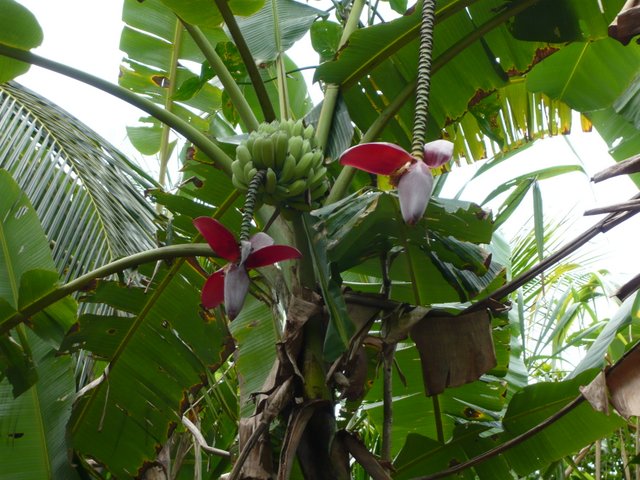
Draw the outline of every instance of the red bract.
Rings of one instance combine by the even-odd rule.
[[[451,159],[453,152],[453,144],[445,140],[437,140],[424,145],[424,162],[416,159],[399,146],[384,142],[374,142],[357,145],[345,151],[340,159],[341,164],[351,166],[370,173],[389,176],[392,184],[397,185],[401,211],[405,223],[412,225],[422,218],[431,195],[433,184],[433,178],[430,169],[438,167],[446,163]]]
[[[228,318],[232,320],[238,315],[243,305],[250,283],[248,273],[249,269],[270,265],[281,261],[301,257],[301,253],[295,248],[284,245],[274,245],[273,239],[262,231],[251,237],[249,241],[241,241],[239,245],[234,236],[229,230],[216,220],[208,217],[199,217],[194,220],[194,225],[202,235],[215,253],[230,262],[222,268],[213,273],[204,284],[201,297],[203,306],[207,308],[213,308],[224,302]]]

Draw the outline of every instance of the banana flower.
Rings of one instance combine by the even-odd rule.
[[[250,281],[248,270],[269,265],[285,260],[299,258],[303,255],[295,248],[284,245],[274,245],[274,240],[268,235],[262,232],[255,234],[248,240],[237,242],[235,236],[224,226],[216,220],[209,217],[198,217],[193,221],[194,225],[217,255],[229,261],[229,263],[208,277],[203,287],[201,297],[202,303],[205,308],[214,308],[224,302],[227,315],[232,321],[238,315],[242,307],[249,288]]]
[[[424,161],[419,160],[397,145],[384,142],[376,142],[360,144],[348,149],[342,154],[339,162],[343,165],[348,165],[370,173],[389,176],[392,184],[397,186],[402,217],[407,224],[413,225],[421,219],[428,203],[433,189],[433,177],[430,169],[438,167],[450,161],[453,154],[453,144],[446,140],[437,140],[424,144]]]

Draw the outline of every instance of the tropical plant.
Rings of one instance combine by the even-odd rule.
[[[634,212],[621,207],[553,254],[544,255],[551,238],[537,207],[531,243],[514,253],[496,231],[530,190],[539,206],[538,181],[578,169],[574,164],[532,170],[496,187],[487,200],[507,194],[495,218],[477,204],[436,195],[459,163],[493,157],[480,169],[485,173],[537,137],[569,132],[572,109],[582,113],[585,126],[595,125],[620,158],[638,151],[637,98],[639,49],[607,37],[607,28],[623,8],[623,1],[461,0],[388,3],[395,14],[384,22],[377,3],[338,2],[326,11],[290,0],[124,1],[121,49],[126,53],[116,85],[29,52],[43,40],[36,18],[14,0],[0,0],[0,87],[0,448],[6,478],[440,478],[458,473],[467,479],[579,473],[586,446],[598,441],[609,452],[628,444],[626,418],[639,414],[634,399],[638,301],[631,296],[605,325],[589,302],[600,294],[598,277],[560,275],[562,268],[547,270],[596,235],[628,219]],[[146,111],[143,125],[128,127],[129,139],[141,153],[159,157],[157,182],[70,115],[11,80],[25,71],[30,63],[93,85]],[[321,62],[314,73],[325,95],[314,108],[298,68],[285,52],[308,33]],[[542,375],[545,359],[559,357],[568,345],[588,345],[587,353],[569,374]],[[544,319],[536,328],[538,346],[527,341],[525,315],[533,306]],[[182,163],[180,183],[167,185],[168,161],[174,154]],[[538,305],[544,289],[559,294]]]

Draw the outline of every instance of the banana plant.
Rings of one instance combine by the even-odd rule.
[[[144,125],[127,129],[134,147],[158,157],[160,175],[156,181],[66,113],[14,82],[0,86],[0,191],[9,192],[0,199],[0,455],[9,474],[29,478],[377,478],[437,478],[460,473],[466,478],[503,478],[551,469],[585,446],[624,427],[623,417],[592,408],[579,388],[609,375],[611,396],[617,399],[616,372],[627,372],[628,359],[617,349],[613,368],[597,377],[617,331],[626,327],[639,305],[630,301],[613,327],[600,333],[585,362],[570,378],[527,385],[527,353],[511,303],[536,290],[540,272],[558,263],[594,235],[630,218],[630,212],[614,212],[579,239],[545,257],[543,225],[537,222],[539,263],[521,268],[500,239],[496,228],[513,212],[532,184],[576,169],[557,166],[495,187],[495,196],[514,189],[497,218],[477,204],[437,195],[458,164],[493,156],[494,164],[541,136],[569,132],[572,108],[606,131],[605,138],[628,151],[639,142],[633,114],[640,50],[607,37],[607,28],[624,3],[532,0],[426,0],[410,7],[393,1],[391,19],[363,0],[338,3],[325,10],[292,0],[124,1],[121,48],[125,55],[116,84],[31,53],[43,38],[36,18],[15,0],[0,0],[0,80],[9,82],[34,64],[84,82],[142,109]],[[324,96],[314,107],[299,69],[286,52],[309,33],[321,63],[314,70]],[[556,330],[543,334],[533,351],[560,354],[574,316],[570,300],[561,299]],[[169,158],[180,161],[180,181],[170,184]],[[569,341],[576,343],[597,333],[595,329]],[[621,128],[605,128],[613,117]],[[590,299],[590,290],[571,293]]]

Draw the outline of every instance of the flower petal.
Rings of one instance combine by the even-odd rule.
[[[199,217],[193,220],[194,225],[198,230],[217,255],[229,261],[235,262],[239,258],[240,254],[239,248],[236,240],[234,236],[226,227],[216,220],[209,217]]]
[[[207,278],[203,287],[201,297],[202,303],[205,308],[214,308],[221,304],[224,298],[224,281],[225,275],[224,271],[220,269]]]
[[[240,312],[243,306],[245,298],[248,292],[250,280],[245,267],[241,265],[230,264],[227,269],[224,279],[224,300],[226,313],[230,320],[235,319]]]
[[[257,268],[276,263],[280,261],[291,259],[299,258],[303,255],[296,248],[284,245],[273,245],[265,247],[253,252],[248,258],[245,263],[246,269]]]
[[[424,144],[424,161],[429,167],[434,168],[441,166],[449,162],[453,155],[453,150],[454,146],[452,142],[440,139]]]
[[[403,174],[398,183],[398,191],[401,213],[406,224],[413,225],[421,219],[431,196],[433,185],[433,177],[429,168],[423,161],[417,161],[409,167],[406,173]]]
[[[340,158],[341,165],[348,165],[370,173],[382,175],[389,175],[400,168],[408,162],[412,161],[411,155],[400,147],[394,144],[383,142],[374,142],[370,143],[364,143],[350,148],[345,151]]]
[[[260,249],[274,244],[274,240],[267,234],[263,232],[258,232],[250,238],[251,245],[254,252]]]

